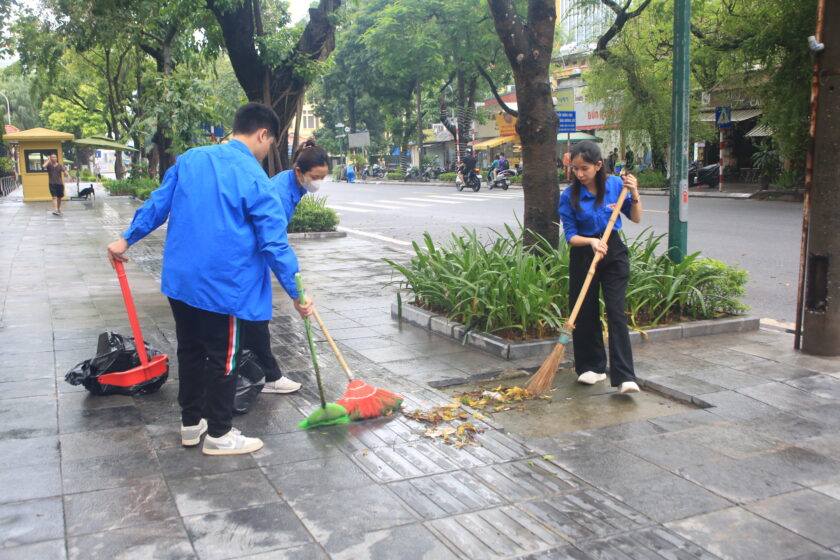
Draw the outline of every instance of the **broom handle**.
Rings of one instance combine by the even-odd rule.
[[[136,350],[142,366],[147,366],[149,362],[145,347],[145,345],[138,319],[131,292],[127,279],[123,263],[115,259],[114,266],[117,274],[129,320],[135,341]]]
[[[316,321],[321,329],[347,376],[349,380],[353,381],[354,377],[341,352],[337,346],[319,315],[316,309],[314,310],[314,314]]]
[[[322,410],[326,408],[326,403],[324,391],[316,354],[316,350],[311,328],[311,322],[308,316],[304,320],[312,361],[314,367],[321,405]],[[296,285],[299,295],[300,304],[305,305],[306,301],[305,294],[303,289],[302,280],[300,273],[295,273],[295,279]]]
[[[574,307],[567,322],[567,327],[569,331],[574,329],[576,319],[592,281],[598,263],[603,258],[601,254],[596,252]],[[617,201],[603,235],[601,239],[605,243],[607,243],[611,234],[612,234],[614,225],[617,219],[629,188],[625,186],[622,190]]]

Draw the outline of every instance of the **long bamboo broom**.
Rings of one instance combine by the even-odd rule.
[[[349,380],[348,388],[343,397],[335,402],[345,408],[352,419],[365,419],[379,417],[400,409],[404,398],[386,390],[368,385],[363,381],[355,378],[341,352],[337,346],[319,315],[317,310],[314,310],[314,316],[325,337],[336,356]]]
[[[557,343],[549,356],[527,384],[526,389],[536,394],[542,393],[551,387],[553,380],[560,365],[564,358],[566,345],[571,341],[572,332],[575,327],[575,322],[594,276],[597,265],[602,258],[601,253],[596,253],[590,266],[574,307],[558,338]],[[601,239],[607,243],[624,202],[628,189],[626,185],[622,190],[603,235]]]

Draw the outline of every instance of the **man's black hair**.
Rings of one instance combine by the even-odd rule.
[[[266,105],[259,103],[252,102],[241,106],[237,111],[234,118],[233,127],[233,134],[242,134],[247,135],[252,134],[262,128],[267,129],[267,133],[275,139],[279,139],[280,133],[280,120],[274,111]]]

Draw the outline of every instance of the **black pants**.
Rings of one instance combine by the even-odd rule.
[[[202,417],[208,421],[208,434],[213,437],[219,437],[227,433],[232,427],[233,409],[236,384],[236,363],[238,356],[242,321],[232,316],[220,314],[196,308],[181,301],[169,298],[170,304],[176,324],[177,352],[179,367],[179,390],[178,401],[182,411],[182,425],[193,426],[199,423]]]
[[[282,373],[271,349],[269,329],[269,321],[242,321],[241,340],[241,347],[254,353],[265,374],[266,382],[272,382],[282,378]]]
[[[627,248],[615,232],[609,239],[607,255],[598,265],[593,279],[578,315],[573,333],[573,345],[576,371],[579,375],[587,371],[606,373],[607,362],[600,319],[599,293],[602,289],[607,315],[609,348],[610,378],[612,387],[619,386],[622,382],[635,380],[632,353],[625,313],[625,299],[630,269]],[[595,253],[590,246],[570,248],[570,304],[574,307]]]

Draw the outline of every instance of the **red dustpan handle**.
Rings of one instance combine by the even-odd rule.
[[[133,335],[135,339],[136,347],[142,366],[147,366],[149,362],[143,338],[130,289],[125,272],[123,263],[119,261],[115,261],[114,266],[116,270]]]

